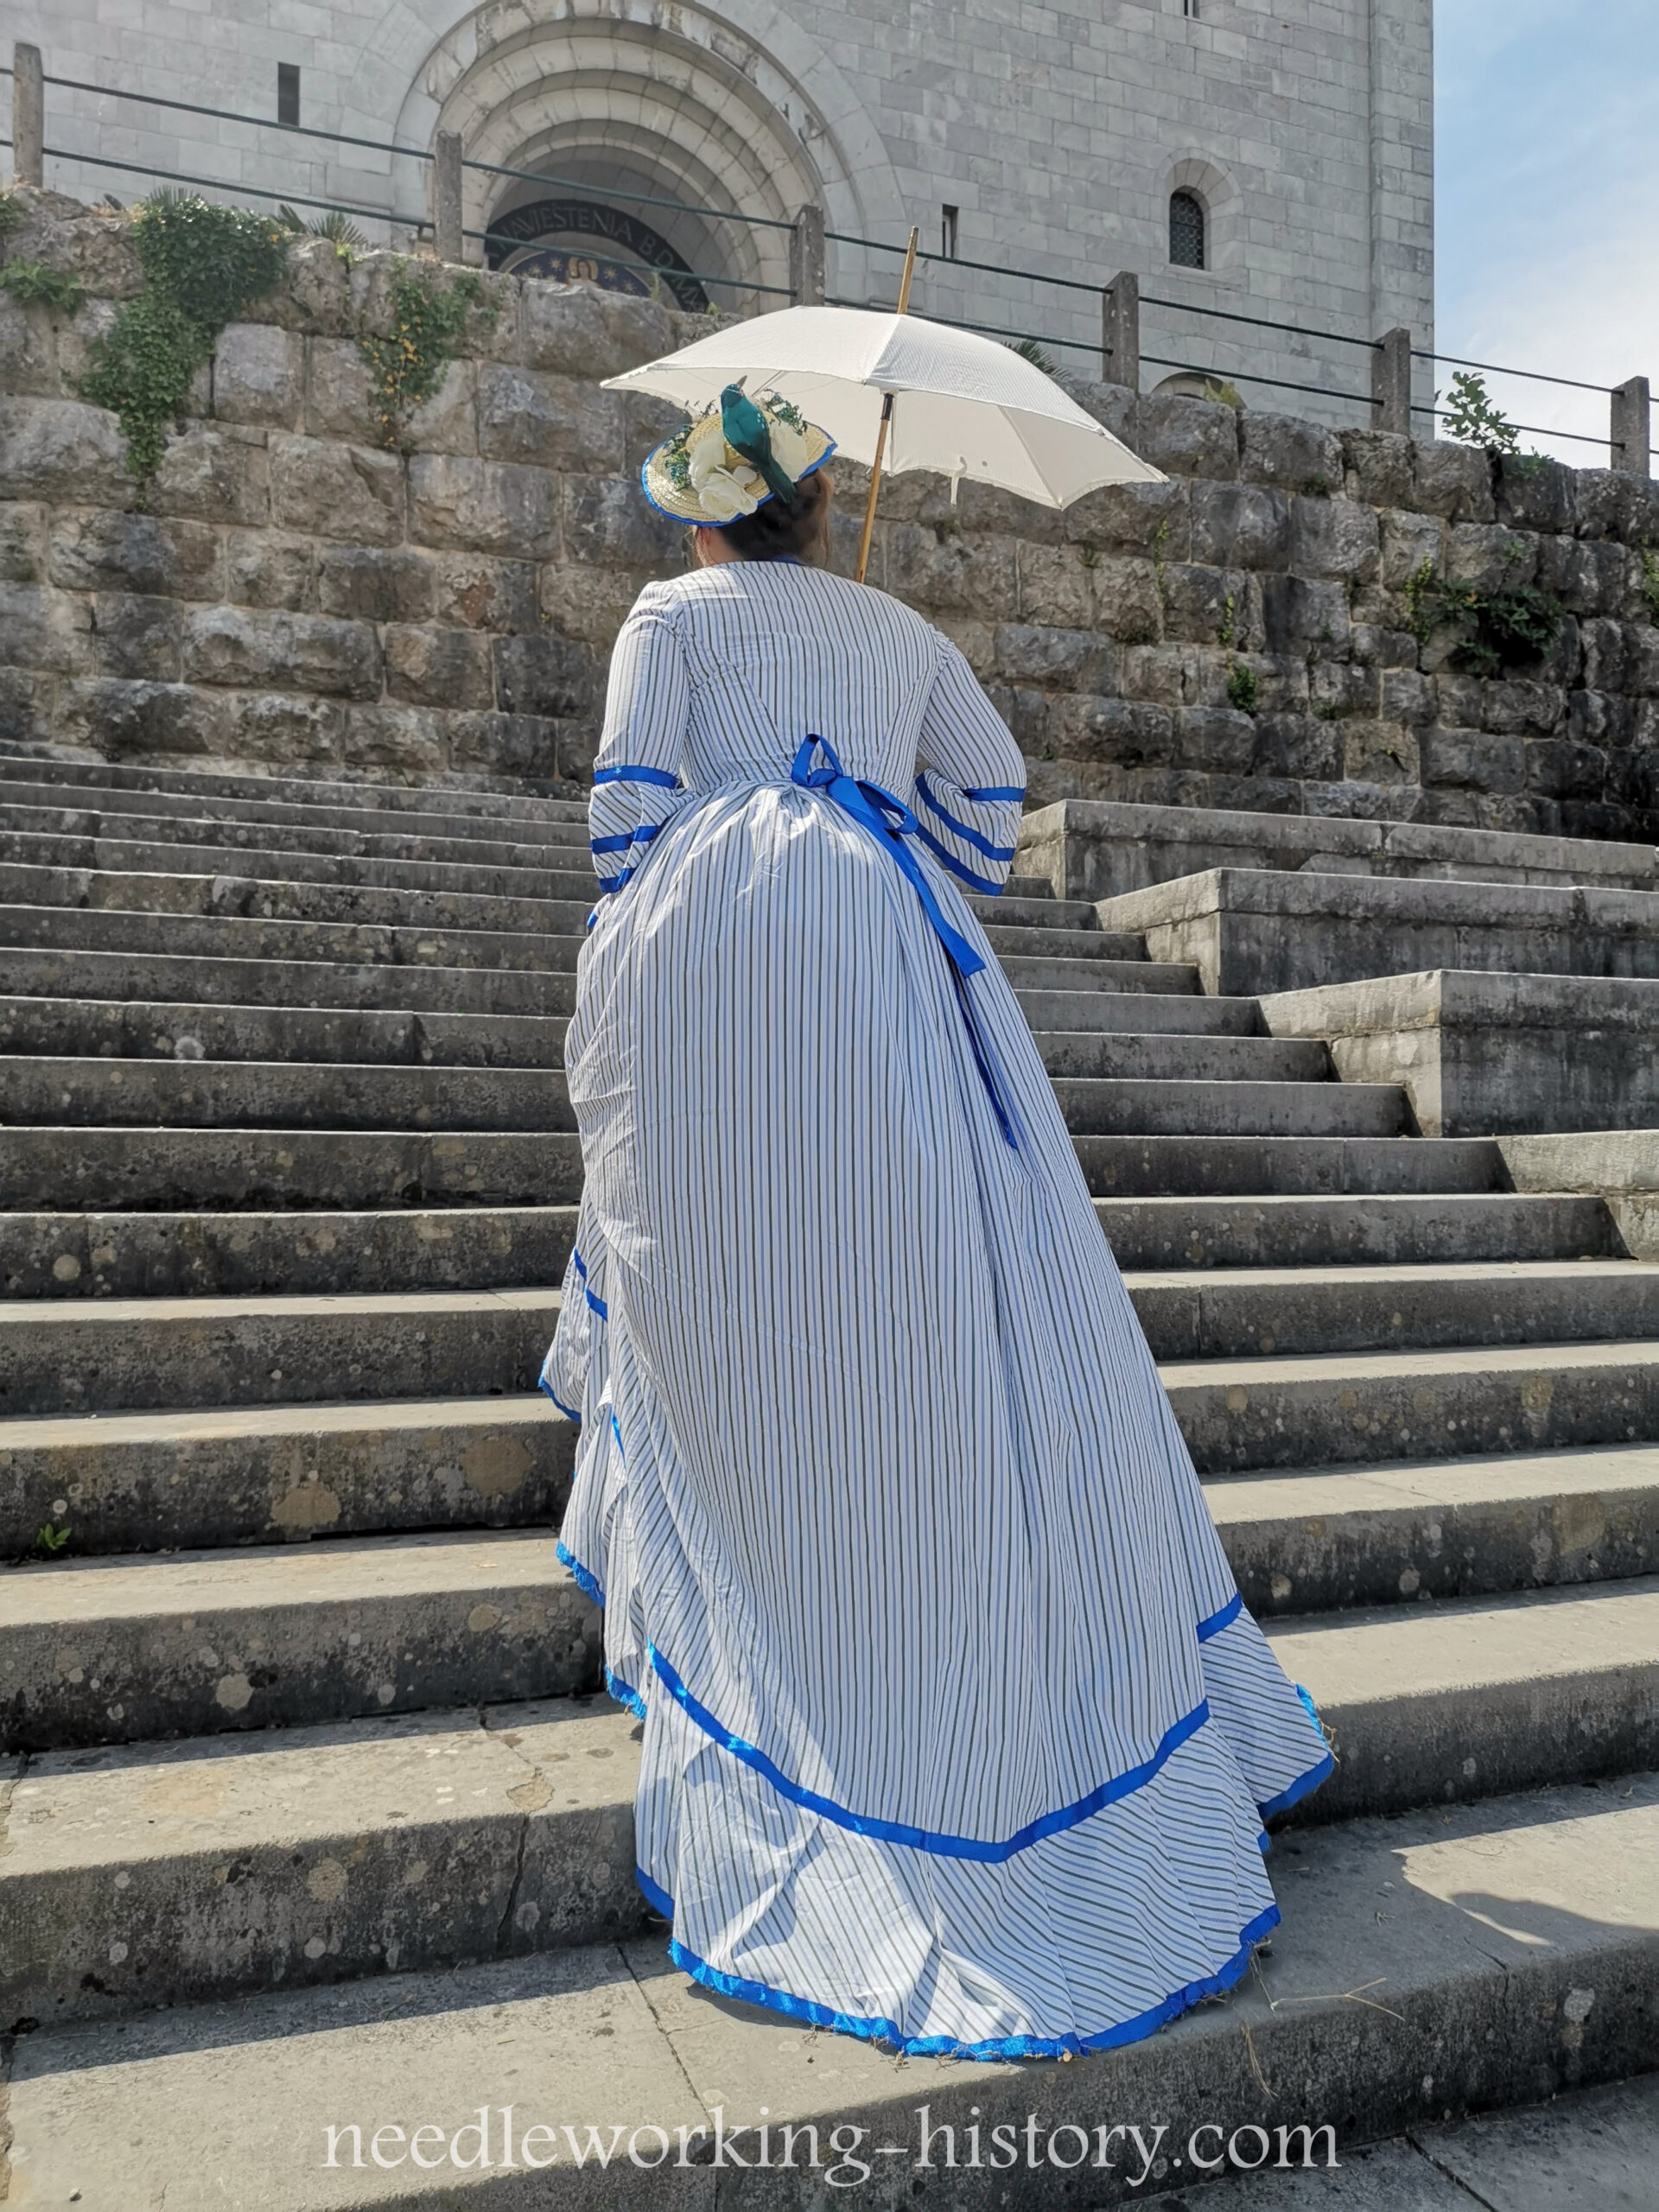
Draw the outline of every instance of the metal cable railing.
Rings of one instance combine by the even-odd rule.
[[[177,184],[429,233],[434,219],[347,199],[266,187],[42,143],[43,130],[35,140],[47,158]],[[37,83],[81,95],[138,105],[437,166],[442,176],[442,150],[281,121],[200,103],[40,72]],[[798,234],[799,220],[759,214],[461,156],[458,166],[482,175],[603,195],[603,199],[753,231]],[[1379,355],[1385,342],[1374,337],[1166,296],[1138,293],[1135,307],[1193,318]],[[1255,369],[1198,367],[1190,360],[1138,351],[1141,363],[1218,382],[1249,385],[1370,410],[1389,404],[1371,393],[1271,375]],[[1103,315],[1114,298],[1114,281],[1098,283],[944,252],[919,252],[917,263],[932,271],[988,276],[1017,281],[1046,293],[1080,295],[1099,302]],[[1408,360],[1467,369],[1618,399],[1625,389],[1409,346]],[[1071,353],[1100,356],[1101,340],[939,315],[932,318],[949,326]],[[738,294],[785,299],[798,296],[796,286],[676,266],[655,273]],[[824,226],[817,232],[821,240],[860,252],[903,257],[906,246]],[[1524,435],[1604,446],[1608,439],[1573,430],[1516,423]],[[488,246],[506,241],[500,230],[488,226],[449,232]],[[1408,412],[1436,421],[1451,419],[1450,410],[1412,400]],[[829,304],[866,307],[870,301],[830,296]],[[15,77],[14,69],[0,63],[0,75]]]

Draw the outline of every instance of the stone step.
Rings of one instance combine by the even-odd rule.
[[[1287,1196],[1096,1198],[1095,1210],[1122,1269],[1296,1267],[1309,1268],[1615,1257],[1624,1252],[1610,1209],[1600,1198],[1485,1193],[1472,1195]],[[0,1251],[6,1249],[4,1217],[0,1217]]]
[[[638,1724],[613,1707],[496,1704],[484,1719],[445,1711],[165,1744],[49,1751],[31,1758],[12,1793],[11,1852],[0,1866],[7,1923],[16,1931],[0,1965],[0,2010],[48,2024],[290,1983],[465,1960],[570,1942],[591,1898],[638,1924],[641,1908],[630,1901]],[[1649,1580],[1619,1586],[1357,1615],[1347,1623],[1279,1624],[1268,1640],[1315,1699],[1339,1757],[1335,1774],[1292,1813],[1294,1827],[1478,1801],[1499,1793],[1630,1772],[1659,1743],[1659,1585]],[[238,1699],[251,1677],[233,1662],[243,1626],[227,1605],[175,1630],[169,1614],[149,1616],[191,1677]],[[328,1571],[321,1550],[283,1554],[279,1566],[291,1581]],[[364,1669],[363,1688],[373,1696],[376,1663],[409,1670],[396,1636]],[[162,1580],[188,1576],[193,1561],[149,1561],[132,1572]],[[476,1548],[532,1550],[537,1539],[487,1537]],[[229,1859],[240,1878],[215,1885],[207,1870]],[[479,1891],[494,1904],[480,1947]],[[534,1601],[511,1584],[499,1592],[507,1605]]]
[[[1395,1086],[1284,1080],[1106,1079],[1060,1077],[1053,1084],[1068,1128],[1079,1137],[1137,1135],[1204,1137],[1211,1144],[1230,1137],[1386,1137],[1402,1135],[1408,1124],[1403,1093]]]
[[[1659,1439],[1659,1343],[1642,1341],[1478,1347],[1169,1363],[1160,1371],[1180,1426],[1201,1474],[1619,1445]]]
[[[996,943],[995,934],[988,931],[1001,967],[1018,992],[1060,992],[1069,995],[1097,988],[1103,993],[1148,993],[1196,995],[1198,988],[1196,969],[1160,964],[1119,957],[1084,959],[1043,954],[1040,945],[1054,944],[1056,938],[1047,932],[1020,932],[1032,947],[1030,950],[1014,950]],[[1080,935],[1064,939],[1069,953],[1073,945],[1093,942]]]
[[[219,853],[240,849],[357,856],[384,861],[535,870],[575,865],[588,859],[586,823],[550,824],[527,836],[519,824],[478,825],[479,835],[448,834],[448,827],[423,833],[415,817],[400,830],[241,820],[233,814],[207,819],[176,814],[90,810],[62,806],[20,806],[0,800],[0,836],[13,835],[61,839],[123,840],[144,845],[206,846]]]
[[[1294,1474],[1211,1478],[1204,1491],[1248,1607],[1260,1618],[1602,1581],[1651,1574],[1659,1569],[1659,1447],[1645,1444],[1587,1450],[1315,1470]]]
[[[238,1128],[407,1130],[575,1130],[563,1070],[213,1060],[64,1058],[37,1055],[0,1059],[0,1118],[7,1125]]]
[[[0,1212],[0,1296],[16,1300],[99,1297],[141,1298],[478,1289],[557,1284],[562,1279],[574,1238],[577,1208],[568,1205],[537,1207],[458,1207],[315,1212]]]
[[[1624,1258],[1395,1266],[1179,1270],[1126,1275],[1126,1285],[1156,1357],[1164,1362],[1423,1349],[1577,1344],[1652,1338],[1659,1357],[1659,1266]]]
[[[124,819],[175,819],[263,830],[315,829],[489,841],[508,836],[525,843],[562,841],[575,829],[587,841],[586,806],[570,802],[563,816],[487,817],[429,804],[415,807],[355,804],[342,804],[166,791],[137,791],[92,786],[75,790],[73,811],[118,824]],[[30,826],[19,817],[38,812],[67,811],[65,787],[56,781],[8,778],[0,786],[0,822],[19,827]]]
[[[194,1746],[161,1760],[152,1776],[172,1850],[201,1872],[207,1924],[180,1975],[198,1974],[222,1926],[249,1967],[262,1941],[291,1985],[331,1981],[357,1958],[387,1964],[382,1911],[415,1930],[389,1975],[62,2028],[58,2015],[140,2001],[162,1926],[114,1916],[108,1873],[118,1847],[91,1843],[54,1886],[99,1899],[83,1935],[65,1904],[64,2003],[15,2045],[10,2096],[15,2170],[35,2204],[79,2202],[82,2212],[216,2212],[227,2206],[340,2212],[395,2202],[405,2210],[590,2212],[598,2205],[712,2205],[715,2115],[726,2132],[719,2193],[755,2206],[815,2202],[832,2163],[841,2183],[887,2174],[940,2207],[993,2201],[1006,2212],[1053,2212],[1058,2164],[1090,2158],[1075,2202],[1101,2208],[1143,2201],[1154,2156],[1213,2158],[1236,2130],[1248,2158],[1262,2123],[1293,2131],[1280,2158],[1319,2164],[1331,2124],[1344,2171],[1246,2183],[1251,2205],[1332,2203],[1427,2212],[1431,2200],[1369,2173],[1352,2146],[1459,2114],[1637,2073],[1651,2063],[1651,1988],[1659,1955],[1659,1781],[1584,1786],[1284,1836],[1270,1858],[1284,1922],[1225,2002],[1198,2006],[1175,2032],[1044,2069],[918,2057],[896,2069],[891,2052],[703,1995],[667,1960],[662,1932],[515,1958],[568,1899],[626,1918],[626,1900],[561,1887],[557,1840],[582,1821],[590,1778],[604,1789],[613,1764],[585,1759],[580,1716],[517,1727],[516,1769],[546,1803],[521,1810],[502,1746],[474,1731],[446,1763],[449,1788],[481,1789],[474,1882],[451,1927],[417,1904],[459,1884],[428,1842],[434,1766],[412,1722],[404,1765],[389,1761],[375,1801],[399,1815],[365,1822],[362,1857],[318,1752],[264,1834],[226,1788],[191,1802],[192,1755],[245,1765],[248,1745]],[[995,2140],[1017,2152],[990,2192],[957,2193],[942,2160]],[[653,2184],[646,2170],[666,2142],[671,2165],[683,2130],[693,2173]],[[734,2159],[783,2165],[787,2122],[798,2168],[732,2180]],[[147,1827],[124,1897],[157,1881]],[[1128,2115],[1143,2129],[1144,2154],[1124,2135],[1098,2152],[1099,2132]],[[1538,2172],[1536,2158],[1509,2163],[1515,2212]],[[1573,2202],[1583,2197],[1585,2169],[1547,2166]],[[856,2161],[842,2172],[831,2133],[851,2123]],[[939,2134],[922,2171],[918,2109]],[[225,1865],[243,1875],[233,1891],[210,1879]],[[542,1768],[550,1736],[571,1755]],[[524,2152],[548,2167],[526,2180]]]
[[[1260,1037],[1265,1034],[1255,1000],[1225,1000],[1151,991],[1020,988],[1016,993],[1030,1025],[1035,1032],[1159,1032],[1210,1037]]]
[[[493,1395],[533,1390],[558,1316],[557,1288],[512,1288],[491,1291],[404,1293],[347,1296],[0,1301],[6,1357],[0,1376],[0,1413],[8,1415],[389,1398]]]
[[[568,1260],[577,1211],[569,1205],[329,1211],[0,1212],[0,1295],[15,1299],[227,1295],[481,1288],[557,1283]],[[1490,1196],[1470,1198],[1096,1200],[1096,1211],[1122,1268],[1132,1274],[1180,1268],[1328,1268],[1623,1257],[1608,1210],[1599,1198]]]
[[[0,999],[0,1054],[130,1059],[268,1061],[514,1069],[561,1067],[568,1016],[388,1011],[22,996]]]
[[[48,950],[59,956],[77,951],[159,955],[186,958],[289,963],[572,973],[584,938],[580,926],[566,934],[260,918],[231,914],[200,915],[0,906],[0,947]]]
[[[597,888],[590,870],[550,874],[547,895],[531,898],[320,883],[221,874],[139,872],[36,867],[0,861],[0,906],[283,920],[297,920],[417,928],[423,931],[580,936],[593,906]]]
[[[557,1525],[571,1483],[576,1428],[539,1391],[509,1396],[296,1404],[0,1420],[0,1559],[28,1555],[42,1525],[70,1530],[67,1559],[121,1553],[290,1541],[401,1530]]]
[[[569,1016],[575,1009],[575,972],[479,968],[451,969],[383,963],[356,966],[326,959],[206,957],[117,950],[103,951],[25,948],[7,950],[0,968],[10,993],[21,995],[284,1007],[330,1007],[427,1013]]]
[[[587,867],[592,892],[591,864],[585,845],[551,849],[552,861],[529,867],[378,858],[351,853],[310,852],[258,844],[239,847],[207,842],[137,842],[120,837],[54,835],[0,830],[0,861],[13,866],[137,874],[227,875],[241,880],[443,893],[513,899],[551,898],[553,881]]]
[[[269,775],[251,772],[166,768],[33,754],[0,746],[0,785],[48,780],[53,788],[96,789],[113,793],[162,792],[230,799],[238,798],[407,811],[440,810],[489,818],[586,822],[587,798],[573,798],[530,778],[514,778],[510,790],[456,779],[410,785],[370,779]]]
[[[202,1208],[257,1211],[398,1207],[539,1206],[578,1201],[582,1180],[579,1140],[574,1134],[514,1131],[435,1132],[38,1128],[0,1128],[0,1209],[177,1211]]]
[[[556,1557],[550,1532],[510,1530],[356,1538],[269,1550],[212,1550],[162,1557],[92,1560],[14,1570],[0,1590],[0,1741],[9,1751],[31,1751],[275,1726],[311,1726],[368,1715],[559,1695],[594,1688],[602,1671],[600,1612]]]
[[[1279,1040],[1254,1036],[1140,1033],[1090,1029],[1037,1032],[1037,1044],[1050,1077],[1249,1082],[1329,1083],[1333,1077],[1326,1048],[1318,1040]],[[1294,1053],[1282,1049],[1289,1041],[1301,1042],[1303,1049]],[[1148,996],[1142,1003],[1158,1003]]]
[[[1237,1198],[1261,1196],[1298,1197],[1494,1193],[1508,1191],[1509,1179],[1500,1147],[1488,1140],[1430,1140],[1366,1136],[1074,1135],[1074,1147],[1089,1189],[1097,1198]]]
[[[1029,922],[1016,921],[1002,899],[978,899],[970,895],[968,903],[982,915],[988,940],[1006,967],[1012,957],[1051,956],[1108,967],[1122,963],[1148,965],[1141,938],[1128,934],[1090,933],[1081,926],[1065,929],[1058,934],[1046,915],[1034,914]],[[1056,901],[1051,911],[1062,915],[1071,910]],[[1089,988],[1086,980],[1079,977],[1079,988]]]
[[[1098,931],[1098,921],[1093,906],[1083,901],[1064,902],[1055,899],[1046,883],[1024,883],[1012,878],[1001,893],[989,895],[965,893],[965,902],[986,926],[1001,929],[1059,931],[1070,937],[1086,934],[1091,940]]]

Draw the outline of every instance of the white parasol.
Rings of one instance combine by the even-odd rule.
[[[607,380],[607,388],[645,391],[697,414],[718,404],[721,390],[741,377],[751,392],[775,391],[833,437],[840,452],[872,467],[873,474],[858,575],[862,579],[880,472],[931,471],[991,484],[1039,504],[1063,508],[1095,488],[1116,481],[1160,482],[1164,477],[1086,412],[1042,369],[996,340],[905,313],[909,264],[899,313],[827,307],[793,307],[721,329],[677,352]]]

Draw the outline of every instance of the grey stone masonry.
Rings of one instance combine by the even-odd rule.
[[[683,536],[639,498],[639,461],[674,418],[660,404],[601,390],[603,378],[682,344],[707,326],[647,299],[496,276],[440,386],[386,448],[378,442],[361,337],[387,328],[391,254],[344,262],[323,239],[292,248],[285,286],[226,332],[146,493],[129,476],[117,420],[79,396],[91,348],[141,276],[118,215],[25,189],[3,252],[77,275],[89,296],[73,317],[0,296],[0,738],[116,760],[297,766],[395,779],[531,777],[574,796],[591,772],[609,645],[642,583],[679,569]],[[906,475],[884,486],[870,576],[944,627],[990,689],[1028,760],[1033,801],[1089,800],[1624,841],[1658,836],[1659,489],[1636,474],[1559,467],[1508,474],[1477,450],[1105,385],[1077,385],[1082,402],[1168,474],[1166,485],[1106,487],[1058,514],[978,486]],[[1562,610],[1546,653],[1477,673],[1419,587],[1427,574],[1494,593],[1536,587]],[[845,465],[836,558],[850,566],[862,472]]]

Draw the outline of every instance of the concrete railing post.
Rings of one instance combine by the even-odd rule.
[[[1611,397],[1611,467],[1644,477],[1651,475],[1651,397],[1649,379],[1637,376],[1612,391]]]
[[[1372,428],[1390,434],[1409,437],[1412,430],[1412,347],[1410,329],[1397,327],[1384,334],[1374,350],[1372,363]]]
[[[20,42],[14,46],[12,130],[13,180],[16,184],[41,187],[44,181],[44,91],[42,56],[38,47]]]
[[[1141,371],[1140,302],[1138,275],[1119,271],[1103,296],[1102,353],[1103,380],[1124,385],[1138,393]]]
[[[465,259],[462,213],[462,141],[458,132],[441,131],[437,134],[435,170],[435,246],[439,261],[457,264]]]
[[[799,305],[822,305],[824,300],[826,264],[825,220],[822,207],[810,203],[799,208],[790,242],[790,284],[792,303]]]

